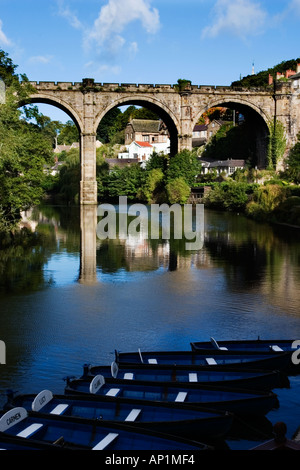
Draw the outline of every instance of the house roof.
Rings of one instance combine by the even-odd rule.
[[[204,124],[197,124],[199,125],[195,125],[193,130],[194,132],[199,131],[203,131],[207,130],[207,126]]]
[[[300,73],[296,73],[288,78],[290,79],[291,80],[292,80],[300,78]]]
[[[226,159],[228,160],[216,161],[210,162],[209,166],[212,167],[244,167],[246,161],[237,159],[238,160],[230,159]]]
[[[136,141],[133,143],[135,143],[141,147],[148,147],[152,148],[152,145],[148,142]]]
[[[158,120],[150,120],[136,119],[132,119],[129,124],[131,124],[135,132],[157,133],[159,132],[160,128],[160,123],[162,123]]]

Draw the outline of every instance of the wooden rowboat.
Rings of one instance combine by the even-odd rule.
[[[191,367],[187,368],[165,365],[157,366],[146,364],[132,365],[132,366],[120,364],[114,362],[109,366],[92,366],[85,363],[83,371],[83,377],[90,376],[102,375],[107,379],[116,378],[125,382],[132,381],[150,382],[153,384],[167,384],[172,385],[181,383],[199,386],[210,384],[210,385],[235,387],[258,390],[269,390],[280,387],[289,387],[289,381],[287,376],[278,371],[253,370],[249,369],[245,370],[226,367],[218,368],[208,366],[204,366],[199,369]]]
[[[251,416],[265,415],[273,409],[278,408],[279,404],[277,395],[272,392],[266,391],[254,391],[235,388],[223,387],[217,387],[212,385],[178,384],[169,385],[161,384],[147,383],[139,381],[127,381],[115,379],[106,379],[102,376],[79,378],[66,378],[67,383],[65,389],[66,395],[87,396],[90,400],[99,397],[107,400],[112,398],[118,401],[124,401],[129,404],[144,403],[172,403],[182,406],[183,404],[194,407],[208,407],[216,410],[227,411],[239,415]]]
[[[179,450],[194,451],[207,449],[207,446],[199,442],[187,440],[182,438],[159,433],[154,433],[149,430],[143,429],[138,430],[125,424],[108,424],[93,420],[84,420],[81,418],[68,417],[56,415],[45,415],[34,412],[28,412],[24,407],[16,407],[6,412],[0,419],[0,442],[2,435],[22,437],[28,441],[32,439],[37,442],[51,443],[59,440],[74,448],[89,450],[111,450],[115,451],[128,450]]]
[[[148,352],[139,350],[135,352],[122,352],[115,351],[115,362],[119,364],[147,364],[155,366],[166,365],[181,367],[192,367],[196,369],[209,366],[220,369],[224,366],[247,369],[245,368],[273,370],[280,370],[285,371],[290,366],[291,360],[290,353],[284,352],[276,354],[261,353],[257,354],[233,352],[229,352],[218,349],[204,352],[198,350],[186,351],[152,351]]]
[[[191,406],[178,403],[161,403],[146,401],[119,399],[107,396],[80,396],[54,395],[48,390],[44,390],[36,396],[31,394],[19,395],[9,398],[6,408],[22,407],[29,411],[34,411],[45,414],[54,414],[87,419],[101,420],[102,423],[127,423],[136,428],[145,428],[160,432],[185,436],[199,435],[211,438],[222,438],[227,435],[232,425],[233,415],[227,412]]]

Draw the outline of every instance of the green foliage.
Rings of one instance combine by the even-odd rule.
[[[269,141],[267,155],[268,169],[276,169],[276,166],[283,156],[286,148],[286,141],[284,127],[282,123],[278,120],[275,122],[270,122],[268,126],[269,128]]]
[[[57,139],[57,143],[60,145],[70,145],[75,142],[79,142],[79,133],[77,128],[73,121],[68,121],[64,124],[59,125],[59,134]]]
[[[109,174],[106,183],[106,195],[110,198],[115,199],[122,195],[128,197],[128,200],[136,200],[138,192],[143,183],[144,171],[138,164],[133,164],[133,165],[122,168],[116,166]]]
[[[176,91],[181,92],[185,90],[190,88],[191,84],[191,81],[186,79],[178,79],[176,85],[174,85],[175,90],[178,90]]]
[[[287,70],[296,70],[297,65],[300,61],[300,58],[297,59],[294,59],[283,61],[275,66],[264,71],[262,71],[254,75],[249,75],[245,77],[240,80],[232,82],[231,86],[236,87],[245,87],[249,88],[254,87],[259,87],[268,88],[268,82],[269,74],[275,77],[277,72],[283,73]]]
[[[243,212],[249,200],[249,196],[253,190],[253,186],[246,183],[230,182],[224,182],[214,186],[205,197],[205,204],[212,208],[233,211],[239,212]]]
[[[79,198],[80,186],[80,158],[78,149],[71,149],[66,155],[65,161],[60,171],[56,187],[55,189],[57,194],[57,199],[64,202],[73,203],[78,203]]]
[[[150,203],[157,202],[155,198],[160,198],[161,194],[164,191],[163,187],[164,175],[162,170],[158,168],[154,168],[146,172],[145,180],[143,185],[137,193],[138,199],[145,200],[145,202]]]
[[[286,161],[287,165],[287,169],[284,173],[284,178],[285,176],[288,180],[298,184],[300,183],[300,132],[298,135],[298,141],[290,151],[288,157]]]
[[[185,204],[187,201],[189,197],[190,193],[190,186],[188,185],[183,177],[180,176],[168,182],[166,186],[167,193],[169,202],[172,204],[176,203],[181,204]]]
[[[168,182],[177,178],[180,177],[190,186],[194,185],[197,176],[200,172],[200,164],[196,153],[188,150],[183,150],[176,155],[170,159],[167,174],[167,178]]]
[[[6,90],[6,103],[0,106],[0,208],[2,216],[2,229],[11,230],[18,223],[20,212],[39,202],[43,195],[43,185],[44,177],[43,166],[52,160],[52,146],[50,140],[46,139],[43,128],[26,120],[26,115],[33,116],[29,107],[23,116],[18,107],[20,101],[27,101],[32,89],[26,80],[21,84],[18,77],[14,74],[15,67],[5,53],[0,50],[0,69],[8,86]]]

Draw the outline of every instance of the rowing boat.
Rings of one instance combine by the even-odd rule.
[[[197,350],[187,351],[143,351],[139,350],[135,352],[122,352],[115,351],[115,363],[129,365],[136,364],[147,364],[155,366],[166,365],[181,367],[191,367],[198,369],[207,366],[220,369],[224,366],[239,368],[244,368],[274,370],[281,370],[285,371],[289,366],[291,361],[290,353],[283,352],[274,355],[266,354],[242,354],[238,352],[225,352],[219,349],[203,353]]]
[[[113,361],[111,366],[93,366],[85,364],[83,370],[83,377],[101,375],[107,378],[121,379],[125,382],[134,380],[159,384],[189,383],[197,386],[211,384],[209,385],[227,386],[259,390],[269,390],[280,387],[289,387],[289,381],[286,375],[278,371],[253,370],[249,369],[245,370],[226,367],[225,366],[220,369],[208,366],[204,366],[199,369],[191,367],[187,368],[165,365],[157,366],[146,364],[132,365],[132,366],[120,364]]]
[[[263,353],[276,354],[286,352],[295,352],[300,345],[300,341],[292,340],[264,339],[266,340],[258,338],[254,340],[226,340],[216,341],[212,336],[209,341],[199,341],[191,343],[192,350],[202,352],[203,350],[208,351],[214,351],[218,350],[232,352],[236,352],[240,354],[250,353],[259,354]]]
[[[279,404],[277,395],[272,392],[266,391],[254,391],[235,388],[212,386],[214,385],[180,384],[166,385],[153,384],[137,381],[128,381],[124,384],[124,380],[110,379],[99,375],[94,377],[76,378],[66,378],[65,394],[69,396],[73,395],[78,396],[88,396],[90,400],[94,397],[101,397],[107,399],[113,398],[118,401],[125,401],[135,406],[136,402],[145,403],[174,403],[181,406],[184,404],[195,407],[206,407],[217,410],[226,411],[239,415],[265,415],[273,409],[278,408]]]
[[[125,450],[181,450],[194,451],[207,449],[208,447],[200,442],[188,440],[177,436],[173,436],[144,429],[137,429],[122,423],[111,423],[109,424],[94,420],[84,420],[81,418],[69,417],[57,415],[46,415],[35,412],[28,412],[24,407],[15,407],[5,413],[0,419],[0,441],[2,435],[22,437],[28,441],[32,439],[37,442],[44,443],[61,441],[74,448],[89,450],[112,450],[116,451]]]
[[[52,414],[98,420],[107,424],[114,423],[126,423],[138,428],[142,427],[155,431],[185,436],[199,435],[211,438],[222,438],[227,435],[232,426],[233,415],[227,412],[186,405],[178,402],[170,403],[159,403],[152,401],[128,400],[121,398],[117,400],[110,396],[87,395],[79,397],[64,395],[55,395],[49,390],[44,390],[37,395],[30,394],[18,395],[14,397],[10,396],[5,408],[23,407],[28,411],[34,411],[48,415]]]

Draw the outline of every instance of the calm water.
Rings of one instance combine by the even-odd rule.
[[[190,349],[190,341],[208,340],[211,335],[218,339],[252,339],[259,337],[300,339],[300,254],[299,231],[255,223],[239,215],[227,214],[205,210],[205,240],[203,248],[196,252],[185,251],[183,242],[178,240],[144,240],[140,237],[123,240],[100,241],[95,235],[97,218],[93,208],[82,209],[46,206],[28,213],[28,222],[36,233],[34,241],[23,246],[0,251],[1,340],[6,344],[6,365],[0,365],[0,389],[2,404],[6,388],[21,392],[37,393],[45,387],[57,393],[64,393],[64,376],[80,376],[83,363],[110,364],[114,357],[114,349],[124,351],[141,349]],[[300,377],[291,377],[291,389],[275,390],[280,400],[280,409],[268,414],[266,419],[272,424],[281,420],[288,424],[288,437],[292,436],[300,424],[299,401]],[[246,449],[258,444],[259,438],[229,439],[229,447]]]

